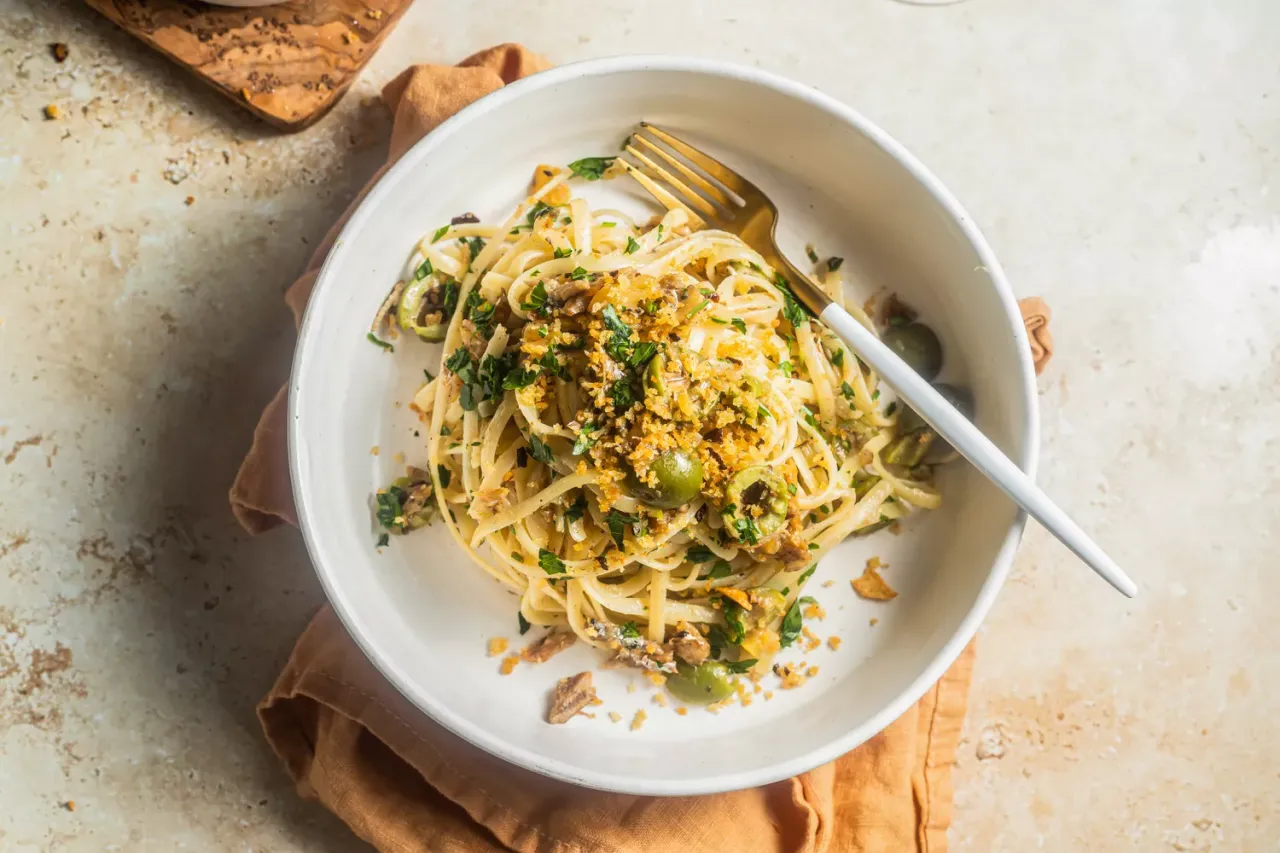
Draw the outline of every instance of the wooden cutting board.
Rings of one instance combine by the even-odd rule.
[[[413,0],[294,0],[266,7],[238,8],[215,6],[195,0],[86,0],[87,4],[154,49],[192,71],[199,78],[266,121],[288,131],[299,131],[316,121],[336,103]]]

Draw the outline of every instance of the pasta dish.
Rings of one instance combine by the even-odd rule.
[[[588,158],[563,169],[539,166],[531,194],[503,223],[487,226],[469,214],[423,238],[375,325],[444,344],[440,372],[420,389],[413,403],[427,423],[426,465],[377,495],[379,518],[395,533],[414,528],[435,512],[473,561],[519,595],[519,624],[551,627],[607,652],[620,662],[665,675],[671,692],[692,702],[725,699],[724,678],[768,671],[773,656],[799,632],[801,589],[820,557],[847,537],[878,529],[941,500],[931,482],[926,431],[905,432],[906,415],[882,400],[877,377],[793,298],[785,281],[736,235],[695,228],[679,207],[642,224],[615,210],[593,209],[569,190],[573,179],[611,177],[610,158]],[[823,287],[845,305],[838,258],[821,265]],[[874,323],[858,305],[846,305],[872,328]]]

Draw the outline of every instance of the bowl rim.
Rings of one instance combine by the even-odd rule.
[[[564,64],[508,84],[462,109],[423,137],[379,177],[349,217],[317,273],[316,283],[300,324],[290,378],[288,439],[290,475],[298,522],[309,555],[327,597],[350,635],[375,667],[418,708],[454,735],[512,764],[552,778],[603,791],[658,796],[710,794],[759,786],[792,777],[834,760],[869,740],[909,709],[939,680],[974,636],[1008,576],[1027,519],[1020,510],[1003,539],[991,569],[961,625],[930,663],[896,698],[868,720],[822,746],[755,770],[712,774],[694,779],[635,780],[618,773],[583,770],[494,736],[436,702],[385,656],[376,632],[362,619],[330,572],[311,534],[312,516],[304,464],[306,437],[302,434],[298,407],[301,390],[308,379],[307,351],[315,336],[312,330],[323,290],[333,286],[329,272],[347,252],[347,236],[360,231],[388,192],[438,146],[479,117],[530,92],[571,79],[655,70],[717,77],[764,87],[804,102],[850,125],[884,151],[922,185],[955,223],[979,257],[998,296],[1017,347],[1026,405],[1019,431],[1025,447],[1015,462],[1033,479],[1038,465],[1040,429],[1034,368],[1017,301],[994,254],[967,211],[934,174],[896,140],[852,107],[810,86],[770,72],[718,60],[658,54],[639,54],[588,59]]]

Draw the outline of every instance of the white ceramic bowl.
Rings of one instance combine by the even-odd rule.
[[[425,443],[406,404],[421,381],[423,368],[439,370],[438,348],[404,340],[390,356],[365,341],[368,324],[419,237],[466,210],[496,222],[520,200],[536,164],[612,153],[641,118],[663,125],[709,150],[757,182],[781,209],[785,248],[801,262],[804,242],[846,259],[859,300],[884,287],[897,292],[940,332],[947,354],[944,378],[973,388],[979,426],[1027,471],[1034,469],[1038,430],[1032,367],[1016,303],[987,245],[955,199],[903,148],[847,106],[804,86],[752,69],[683,58],[623,57],[567,65],[508,86],[459,113],[420,142],[379,181],[346,226],[323,268],[302,325],[291,386],[290,462],[302,530],[326,592],[348,629],[376,665],[411,701],[445,727],[499,757],[549,776],[600,789],[659,795],[706,793],[762,784],[811,769],[861,744],[901,714],[943,673],[974,633],[1008,573],[1024,520],[1011,504],[971,469],[958,463],[943,473],[944,508],[912,519],[901,537],[886,533],[847,542],[826,558],[809,584],[829,615],[813,627],[820,636],[840,635],[841,649],[788,650],[783,658],[821,667],[808,685],[714,715],[695,708],[684,718],[652,703],[652,687],[628,693],[632,672],[596,671],[603,705],[595,717],[556,727],[544,722],[545,699],[556,678],[601,664],[595,652],[579,645],[549,662],[502,676],[484,648],[488,637],[507,636],[517,646],[517,599],[466,559],[439,525],[398,539],[378,555],[370,506],[373,491],[404,471],[393,455],[424,463]],[[872,554],[890,564],[884,575],[902,594],[889,604],[858,600],[848,584]],[[582,186],[592,205],[648,209],[648,198],[626,179]],[[638,732],[626,725],[638,707],[650,718]],[[607,720],[610,709],[622,713],[622,724]]]

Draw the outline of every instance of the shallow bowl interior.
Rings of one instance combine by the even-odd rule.
[[[594,653],[579,646],[545,664],[501,676],[485,640],[505,636],[517,644],[516,598],[467,561],[439,526],[399,539],[377,553],[370,495],[410,464],[425,462],[424,428],[406,408],[426,369],[439,371],[439,349],[406,340],[390,355],[365,341],[369,320],[402,271],[414,241],[463,211],[499,221],[519,202],[535,165],[614,153],[637,122],[647,119],[687,137],[756,181],[781,209],[784,249],[802,262],[806,243],[845,259],[852,292],[860,301],[883,289],[896,292],[938,330],[947,350],[944,378],[973,388],[979,427],[1026,469],[1034,465],[1036,425],[1031,367],[1016,305],[983,241],[954,200],[902,149],[851,110],[814,91],[755,71],[693,60],[633,57],[581,63],[537,75],[487,97],[437,129],[386,174],[352,218],[324,267],[303,324],[291,387],[291,463],[302,528],[324,586],[348,628],[370,657],[409,699],[447,728],[510,762],[583,785],[637,793],[688,794],[757,785],[810,769],[863,742],[898,716],[944,671],[973,633],[1008,571],[1022,518],[997,491],[963,463],[943,473],[944,507],[911,519],[900,537],[884,533],[846,543],[825,559],[808,585],[828,614],[812,628],[820,638],[840,636],[840,650],[790,648],[783,657],[820,668],[804,688],[757,695],[750,706],[681,716],[652,702],[653,688],[631,673],[608,669],[595,675],[604,704],[592,718],[554,727],[543,722],[547,693],[555,678],[601,664]],[[640,213],[652,206],[629,180],[584,183],[581,191],[592,204]],[[884,576],[901,594],[889,604],[858,600],[848,583],[874,554],[889,565]],[[636,732],[627,724],[641,707],[649,720]]]

